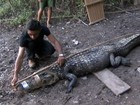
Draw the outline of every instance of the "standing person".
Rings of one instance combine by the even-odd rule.
[[[47,20],[46,21],[47,27],[48,27],[52,26],[50,24],[52,13],[52,7],[56,6],[55,5],[55,0],[38,0],[39,4],[39,8],[38,13],[37,20],[40,21],[43,14],[43,10],[44,11],[46,7],[48,7],[47,9],[47,13],[45,10],[46,13],[46,16]]]
[[[49,30],[46,26],[42,26],[39,21],[33,19],[29,21],[26,26],[26,30],[23,31],[21,36],[20,38],[19,49],[17,57],[15,63],[13,79],[12,78],[11,85],[14,86],[15,86],[18,79],[18,74],[21,68],[23,61],[24,57],[24,53],[26,49],[28,59],[29,67],[34,68],[36,65],[35,59],[35,55],[37,55],[41,58],[48,56],[51,56],[55,51],[56,50],[58,54],[57,64],[58,63],[61,67],[64,64],[65,60],[65,59],[62,52],[62,48],[59,41],[51,34]],[[44,38],[44,35],[46,35],[48,39],[51,43],[50,43],[46,40],[42,39]]]

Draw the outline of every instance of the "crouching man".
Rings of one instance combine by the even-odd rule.
[[[65,63],[65,59],[62,52],[62,48],[60,42],[54,37],[46,26],[42,26],[39,21],[33,19],[29,21],[26,26],[26,30],[23,31],[21,36],[20,39],[19,49],[17,57],[15,63],[13,79],[12,78],[11,85],[14,86],[15,86],[17,81],[18,81],[18,74],[21,68],[23,62],[25,50],[26,50],[28,59],[29,67],[34,68],[36,65],[35,59],[35,55],[36,55],[41,58],[48,56],[51,56],[56,50],[58,54],[58,56],[57,63],[61,66]],[[44,35],[46,35],[48,39],[51,42],[49,42],[46,40],[44,40]]]

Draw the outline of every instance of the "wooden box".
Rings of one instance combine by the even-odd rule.
[[[85,5],[89,20],[89,25],[93,24],[102,20],[105,18],[104,11],[103,3],[104,5],[103,0],[84,0]]]

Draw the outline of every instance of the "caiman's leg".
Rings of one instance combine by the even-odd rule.
[[[66,76],[66,78],[70,81],[67,87],[67,89],[66,93],[72,92],[71,91],[75,85],[77,81],[77,78],[74,74],[68,73],[64,76]]]
[[[130,66],[131,64],[130,60],[126,58],[119,56],[115,57],[113,53],[111,53],[110,56],[110,62],[113,67],[117,67],[121,64],[126,66]]]
[[[65,67],[64,70],[64,75],[67,80],[70,81],[67,87],[67,89],[66,93],[72,92],[71,91],[75,85],[77,81],[77,77],[73,74],[68,72],[70,71],[69,70],[68,67]]]

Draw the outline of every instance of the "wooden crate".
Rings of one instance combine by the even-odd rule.
[[[93,24],[102,20],[105,18],[103,4],[103,0],[84,0],[85,5],[89,20],[89,25]]]

